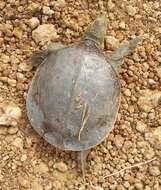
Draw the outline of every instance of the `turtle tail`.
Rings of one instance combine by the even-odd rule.
[[[82,151],[81,150],[80,155],[81,168],[83,180],[85,181],[85,164],[86,160],[84,158],[84,151]]]
[[[86,168],[86,161],[88,154],[90,150],[86,150],[84,151],[80,151],[79,154],[79,158],[81,170],[83,179],[85,182]]]

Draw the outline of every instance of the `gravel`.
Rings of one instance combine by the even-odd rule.
[[[160,167],[153,166],[155,167],[150,167],[149,170],[150,175],[155,176],[159,176],[161,173],[160,169],[158,168]]]
[[[57,33],[55,28],[53,24],[45,24],[38,26],[32,33],[32,38],[36,41],[34,42],[39,43],[42,42],[40,43],[50,42],[53,38],[53,41],[56,37],[57,39]]]
[[[143,122],[139,121],[138,121],[136,125],[136,130],[140,132],[141,133],[145,133],[147,129],[147,127]]]
[[[47,0],[43,1],[12,1],[1,0],[0,5],[0,98],[0,189],[8,189],[55,190],[59,189],[66,190],[127,190],[141,189],[150,190],[160,190],[161,184],[161,112],[160,104],[161,96],[161,53],[160,38],[161,30],[160,23],[161,15],[160,13],[161,5],[159,1],[139,1],[133,0],[116,1],[112,0],[106,1],[98,0],[100,1],[70,1],[66,0],[52,1]],[[32,128],[27,118],[25,103],[27,91],[34,74],[29,59],[32,53],[43,48],[51,42],[61,42],[67,45],[78,41],[82,37],[87,26],[100,12],[106,12],[108,19],[108,23],[107,34],[105,42],[105,53],[114,51],[121,44],[130,38],[141,34],[145,37],[142,43],[136,49],[136,50],[125,58],[119,74],[122,90],[122,95],[119,112],[114,128],[106,139],[99,145],[92,149],[88,157],[86,182],[83,181],[75,152],[67,152],[58,150],[43,140]],[[133,165],[156,157],[156,159],[141,166],[125,170],[118,174],[105,178],[104,177],[125,168]]]
[[[55,164],[54,167],[55,168],[61,172],[66,172],[68,169],[66,164],[62,162],[59,162]]]
[[[10,126],[14,125],[13,126],[17,125],[19,118],[20,120],[21,114],[22,116],[21,110],[15,103],[11,102],[4,101],[0,103],[0,114],[1,112],[0,119],[0,125]]]
[[[33,17],[27,21],[27,23],[31,29],[35,29],[38,25],[39,27],[40,22],[38,18],[37,17]]]

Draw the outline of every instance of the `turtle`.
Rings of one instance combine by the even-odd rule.
[[[29,87],[26,100],[27,113],[30,123],[39,135],[52,145],[61,150],[75,151],[78,152],[83,178],[85,178],[86,159],[90,149],[101,143],[108,135],[114,126],[119,108],[121,93],[121,87],[119,77],[119,70],[125,56],[132,52],[142,38],[138,36],[128,41],[122,45],[109,56],[103,52],[104,44],[104,40],[106,35],[107,21],[107,15],[99,15],[87,28],[87,29],[80,41],[67,46],[60,43],[50,43],[45,50],[42,50],[33,54],[31,59],[36,68],[35,74]]]

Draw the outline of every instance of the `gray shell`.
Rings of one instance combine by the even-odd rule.
[[[116,72],[103,54],[95,47],[86,45],[85,43],[80,43],[80,44],[67,47],[56,51],[50,54],[44,62],[39,67],[32,81],[27,97],[27,112],[29,120],[36,131],[47,141],[54,146],[64,150],[83,151],[95,146],[105,139],[111,130],[115,122],[119,106],[120,96],[120,83]],[[85,124],[82,125],[83,119],[82,121],[84,110],[87,116]]]

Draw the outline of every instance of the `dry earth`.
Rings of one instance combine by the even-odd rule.
[[[0,0],[0,114],[0,189],[3,190],[70,190],[122,190],[126,189],[133,190],[161,190],[161,104],[161,46],[160,42],[161,34],[161,2],[158,0],[149,1],[143,0],[111,0],[107,1],[97,0],[65,0],[39,0],[35,1],[27,0]],[[59,151],[39,137],[30,125],[26,115],[25,101],[27,90],[34,73],[28,60],[32,52],[45,47],[45,45],[51,41],[59,41],[65,44],[70,44],[79,40],[83,34],[88,24],[101,12],[107,12],[108,24],[105,51],[110,52],[117,48],[122,42],[136,35],[143,35],[145,38],[132,55],[127,56],[121,70],[120,76],[122,87],[122,96],[121,105],[114,130],[110,134],[104,142],[92,150],[88,158],[88,170],[85,184],[81,177],[76,160],[76,153]],[[143,165],[125,170],[118,174],[111,176],[106,176],[125,168],[148,160],[151,160]]]

